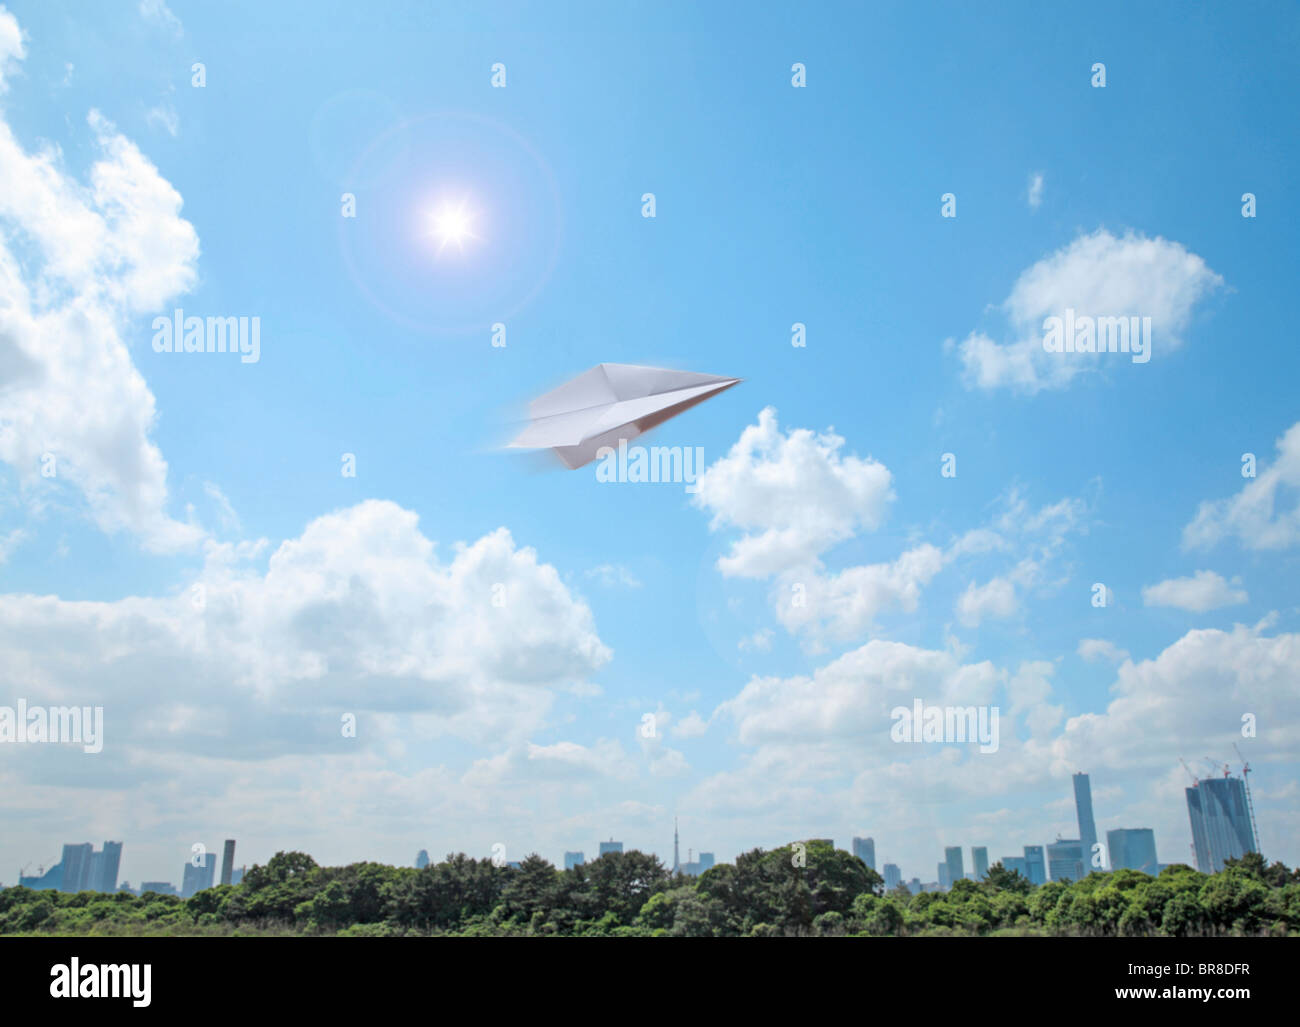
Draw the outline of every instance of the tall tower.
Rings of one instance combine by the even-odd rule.
[[[228,839],[224,841],[223,861],[220,882],[223,885],[231,885],[232,879],[236,842],[234,839]]]
[[[679,842],[677,818],[675,816],[674,821],[674,855],[673,872],[675,876],[679,871]]]
[[[1083,850],[1085,877],[1093,868],[1093,847],[1097,841],[1097,837],[1091,797],[1090,780],[1086,773],[1079,772],[1073,775],[1073,783],[1080,840]]]

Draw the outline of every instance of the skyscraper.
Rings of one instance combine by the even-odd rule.
[[[1252,827],[1242,777],[1203,778],[1195,786],[1185,789],[1197,866],[1202,873],[1216,873],[1222,870],[1226,859],[1243,857],[1246,852],[1259,851]],[[65,847],[65,877],[67,872]]]
[[[1097,839],[1091,796],[1090,780],[1087,774],[1081,772],[1073,774],[1073,782],[1080,842],[1083,850],[1084,874],[1091,873],[1093,852]]]
[[[97,891],[112,893],[117,891],[117,883],[120,867],[122,843],[118,842],[105,841],[100,855],[98,876],[91,886]]]
[[[623,853],[623,845],[621,841],[611,840],[599,843],[599,851],[598,855],[602,856],[608,853]]]
[[[62,852],[62,878],[60,890],[66,892],[79,892],[88,888],[93,851],[93,846],[89,843],[81,844],[64,844]]]
[[[696,860],[687,862],[681,865],[681,872],[689,876],[695,877],[700,875],[715,865],[715,858],[713,853],[707,852],[701,852]]]
[[[1154,875],[1158,874],[1158,865],[1153,829],[1116,829],[1107,831],[1107,846],[1112,870],[1131,869]]]
[[[979,846],[981,847],[972,847],[972,855],[974,866],[975,879],[979,880],[984,880],[988,875],[988,862],[987,847]]]
[[[674,874],[678,873],[680,868],[679,851],[679,839],[677,818],[675,816],[674,821],[674,836],[673,859],[673,866],[672,871]]]
[[[564,857],[564,866],[565,870],[570,870],[577,866],[585,864],[585,854],[581,851],[566,851]]]
[[[184,868],[181,892],[181,898],[187,899],[199,892],[212,887],[216,868],[216,858],[214,853],[204,852],[201,856],[195,857],[200,861],[197,866],[193,859],[187,861]]]
[[[1047,846],[1047,859],[1050,876],[1052,881],[1081,881],[1089,872],[1085,860],[1082,840],[1059,840]]]
[[[430,860],[426,849],[421,849],[417,854],[415,865],[417,869],[424,869],[428,867]]]
[[[852,840],[852,853],[860,859],[872,870],[876,870],[874,838],[860,838],[855,836]]]
[[[951,888],[952,881],[950,867],[947,861],[937,863],[938,888],[945,891]]]
[[[224,843],[223,859],[220,882],[223,886],[232,884],[232,874],[234,866],[234,861],[236,842],[234,839],[227,839]]]
[[[1040,885],[1046,883],[1047,879],[1046,870],[1046,864],[1043,847],[1039,845],[1023,846],[1024,857],[1028,879],[1033,885]]]
[[[902,881],[900,868],[896,864],[890,863],[885,863],[883,867],[883,873],[884,883],[886,890],[891,890],[897,887]]]
[[[1005,870],[1018,873],[1022,877],[1029,881],[1030,878],[1025,857],[1004,857],[1000,860]]]
[[[945,847],[945,857],[950,885],[964,878],[963,857],[962,850],[960,846]]]

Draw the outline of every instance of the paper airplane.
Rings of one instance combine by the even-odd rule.
[[[602,363],[533,401],[529,406],[530,422],[508,446],[515,448],[552,448],[571,470],[593,461],[603,447],[617,448],[620,440],[628,441],[697,404],[739,383],[742,379],[629,364]]]

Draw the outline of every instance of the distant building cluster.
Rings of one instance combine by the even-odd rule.
[[[101,850],[95,851],[91,843],[64,844],[59,862],[33,876],[19,873],[18,886],[38,890],[55,890],[72,893],[87,891],[109,893],[124,891],[139,895],[149,892],[186,898],[213,886],[216,868],[215,855],[206,852],[187,861],[183,871],[181,888],[179,892],[170,881],[144,881],[138,890],[126,882],[118,884],[122,846],[121,842],[106,841]],[[234,868],[235,839],[225,840],[220,884],[237,885],[243,880],[244,868]]]
[[[1098,844],[1089,777],[1085,772],[1072,775],[1079,838],[1059,839],[1047,845],[1025,845],[1021,856],[1003,856],[1000,861],[1005,870],[1016,872],[1036,886],[1051,880],[1077,881],[1096,869],[1131,869],[1155,876],[1166,865],[1159,862],[1152,828],[1122,828],[1107,831],[1104,848]],[[1196,780],[1186,793],[1197,870],[1207,874],[1221,872],[1227,859],[1237,859],[1258,849],[1251,800],[1245,777],[1232,777],[1225,766],[1224,777]],[[944,860],[937,864],[936,881],[925,883],[914,877],[907,885],[910,892],[947,890],[964,877],[983,881],[989,870],[987,847],[972,847],[973,873],[965,874],[961,847],[945,847]],[[874,844],[871,839],[855,839],[853,852],[874,869]],[[890,890],[904,881],[896,864],[884,864],[885,887]]]
[[[1020,856],[1002,856],[1000,864],[1038,886],[1049,880],[1078,881],[1095,869],[1131,869],[1155,876],[1165,867],[1158,859],[1152,828],[1120,828],[1107,831],[1104,849],[1098,843],[1088,774],[1075,773],[1073,787],[1079,837],[1040,845],[1025,845]],[[1231,776],[1225,765],[1223,776],[1194,781],[1185,791],[1197,869],[1208,874],[1223,871],[1226,862],[1260,850],[1247,778]],[[39,868],[36,875],[19,874],[18,886],[36,890],[154,893],[188,898],[216,884],[216,857],[203,851],[185,863],[179,893],[170,881],[144,881],[137,892],[128,882],[117,884],[123,843],[106,840],[99,851],[90,843],[64,844],[60,861],[47,869]],[[881,869],[887,891],[905,884],[912,893],[949,890],[959,879],[984,880],[990,869],[987,846],[971,847],[972,872],[966,872],[961,846],[948,846],[936,868],[936,881],[905,880],[899,865],[886,861]],[[714,852],[702,852],[681,862],[678,828],[675,820],[672,873],[697,877],[716,865]],[[239,885],[245,870],[234,866],[236,840],[225,840],[219,884]],[[875,838],[854,836],[850,851],[872,870],[877,870]],[[612,838],[598,842],[598,856],[623,852],[623,843]],[[587,861],[583,851],[565,851],[564,870],[571,870]],[[420,870],[430,865],[428,851],[421,848],[414,863]],[[517,870],[521,863],[511,860],[506,865]],[[810,839],[832,846],[832,839]]]

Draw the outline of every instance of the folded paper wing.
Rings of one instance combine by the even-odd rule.
[[[740,382],[742,379],[628,364],[602,363],[530,403],[530,422],[509,445],[514,448],[552,448],[571,470],[593,461],[602,447],[617,448],[620,440],[630,441],[644,432]]]

